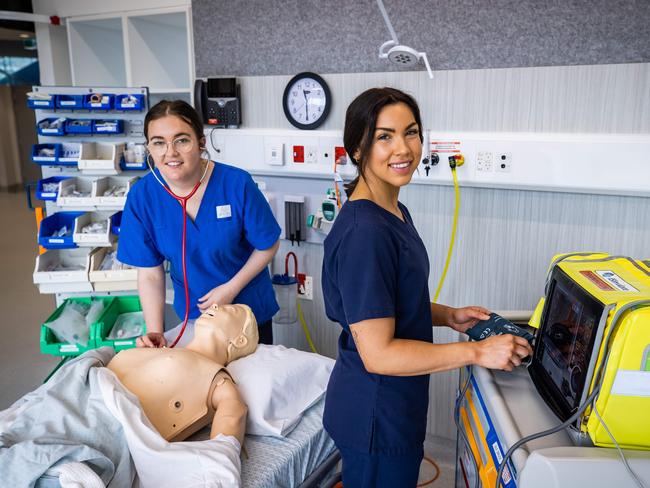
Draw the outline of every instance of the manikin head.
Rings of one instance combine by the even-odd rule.
[[[225,365],[239,358],[253,353],[256,349],[259,341],[258,328],[255,316],[249,306],[243,304],[221,305],[215,304],[204,312],[194,323],[195,333],[193,342],[204,345],[209,345],[215,348],[225,348],[226,356]]]

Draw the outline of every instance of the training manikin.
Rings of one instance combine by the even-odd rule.
[[[258,343],[258,329],[254,315],[247,305],[236,304],[220,306],[214,305],[195,320],[193,340],[184,348],[140,348],[121,351],[107,364],[125,387],[138,397],[146,415],[158,432],[168,441],[181,441],[212,422],[210,439],[220,434],[231,435],[243,442],[247,409],[236,387],[224,366],[236,359],[254,352]]]

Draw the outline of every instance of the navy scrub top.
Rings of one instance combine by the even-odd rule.
[[[429,263],[425,247],[414,226],[407,208],[400,203],[399,207],[404,217],[404,221],[369,200],[346,201],[325,241],[322,282],[327,317],[341,325],[337,360],[330,378],[326,396],[324,426],[338,446],[365,452],[388,454],[405,454],[422,452],[427,420],[429,375],[402,377],[373,374],[366,371],[351,334],[349,324],[376,318],[395,317],[395,337],[432,342],[432,323],[428,285]]]
[[[244,265],[255,249],[264,250],[270,248],[279,238],[281,230],[267,202],[248,173],[241,169],[215,162],[214,166],[195,219],[187,218],[186,261],[190,302],[190,319],[201,315],[197,305],[198,299],[217,286],[229,281]],[[171,263],[171,277],[174,289],[174,308],[179,317],[185,316],[185,296],[182,266],[182,206],[169,195],[151,173],[137,182],[129,192],[121,223],[117,260],[136,267],[155,267],[167,260]],[[269,273],[266,267],[243,288],[233,302],[250,305],[259,325],[270,320],[279,308],[273,291]]]

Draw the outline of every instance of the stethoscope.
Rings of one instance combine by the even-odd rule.
[[[169,347],[173,349],[182,336],[186,328],[189,317],[189,312],[190,308],[189,301],[189,287],[187,278],[186,263],[186,232],[187,210],[187,202],[197,191],[201,185],[210,167],[209,160],[199,180],[190,192],[184,196],[180,196],[174,193],[164,181],[160,179],[156,173],[155,168],[150,161],[151,154],[148,153],[146,159],[147,165],[154,177],[167,193],[181,204],[183,213],[182,249],[182,266],[184,285],[186,307],[185,308],[185,315],[182,327],[177,337]]]

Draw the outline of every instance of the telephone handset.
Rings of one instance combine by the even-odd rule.
[[[221,128],[237,128],[241,123],[241,106],[240,85],[237,84],[235,78],[208,78],[207,81],[199,79],[195,80],[194,93],[195,108],[200,115],[205,125],[212,125]]]

